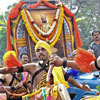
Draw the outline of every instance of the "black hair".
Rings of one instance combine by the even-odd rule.
[[[20,59],[21,59],[23,55],[27,55],[28,57],[28,54],[27,53],[23,53],[20,55]]]
[[[92,34],[93,37],[94,33],[99,33],[100,35],[100,31],[93,31]]]

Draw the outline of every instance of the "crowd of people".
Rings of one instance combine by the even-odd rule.
[[[86,91],[91,91],[91,90],[89,86],[85,85],[85,83],[81,84],[71,77],[70,76],[69,74],[64,71],[64,68],[68,67],[81,71],[80,69],[80,65],[74,60],[70,60],[64,59],[54,54],[52,56],[51,48],[49,44],[43,41],[39,41],[36,45],[35,48],[35,52],[38,59],[38,62],[36,63],[29,63],[28,60],[28,55],[24,53],[21,56],[21,61],[22,65],[19,69],[17,66],[13,66],[13,67],[7,70],[7,66],[2,66],[4,67],[0,68],[0,92],[2,93],[6,93],[7,97],[7,100],[22,100],[22,96],[24,98],[25,97],[24,95],[28,94],[33,93],[33,95],[31,95],[34,100],[42,100],[42,98],[45,100],[47,100],[43,98],[48,98],[52,97],[53,99],[54,100],[71,100],[71,98],[67,90],[67,88],[69,88],[68,82],[69,82],[76,87],[82,89]],[[94,42],[89,46],[89,50],[88,50],[84,52],[89,52],[94,56],[96,57],[96,60],[89,63],[91,70],[92,71],[96,70],[96,71],[100,70],[100,32],[98,31],[94,31],[92,34]],[[48,72],[49,69],[52,64],[54,66],[52,72],[50,76],[50,81],[48,86],[47,84],[47,80],[46,80]],[[75,55],[79,55],[77,49]],[[12,93],[12,94],[9,94],[9,90]],[[12,95],[14,93],[16,93],[16,95]],[[41,90],[43,93],[40,92],[40,88]],[[21,94],[21,93],[25,93],[22,95]],[[44,94],[44,95],[41,94],[45,93]],[[22,77],[23,75],[23,79]],[[7,92],[8,90],[8,94]],[[30,96],[29,94],[28,96]]]

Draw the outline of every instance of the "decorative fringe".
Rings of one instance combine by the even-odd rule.
[[[48,100],[52,100],[52,96],[48,96],[47,99]]]
[[[7,65],[7,70],[13,67],[21,67],[22,65],[17,58],[15,54],[17,54],[13,51],[9,51],[5,53],[3,57],[3,61],[5,65],[6,67]]]
[[[92,70],[89,64],[93,61],[97,60],[96,59],[94,55],[86,50],[81,48],[80,48],[75,51],[77,52],[75,56],[75,61],[78,65],[80,69],[82,72],[86,72],[90,73]]]

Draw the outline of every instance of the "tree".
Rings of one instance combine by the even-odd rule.
[[[63,4],[67,4],[66,5],[75,15],[76,19],[78,18],[82,18],[85,20],[80,20],[77,24],[79,29],[79,33],[80,32],[83,43],[83,48],[87,49],[92,40],[92,38],[91,34],[93,30],[99,30],[100,28],[100,19],[99,21],[100,17],[100,9],[99,11],[100,5],[100,0],[63,0],[61,1],[65,3]]]

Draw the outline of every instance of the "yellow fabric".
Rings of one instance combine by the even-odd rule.
[[[29,97],[35,95],[41,91],[41,87],[40,89],[30,94],[29,94],[22,96],[22,98]]]
[[[88,99],[86,100],[100,100],[100,95],[97,97],[91,97]]]
[[[16,52],[14,51],[7,51],[3,56],[3,62],[5,62],[9,56],[11,54],[16,57]]]
[[[52,93],[54,98],[56,99],[54,100],[56,100],[58,96],[57,85],[54,85]]]
[[[40,47],[45,48],[47,51],[50,57],[51,53],[51,48],[48,43],[47,43],[44,41],[41,40],[36,44],[35,49],[35,53],[38,47]]]
[[[54,81],[54,84],[59,84],[60,83],[64,84],[66,88],[69,88],[69,86],[67,82],[65,81],[64,76],[62,69],[62,67],[54,67],[52,72]]]
[[[58,96],[57,85],[55,85],[53,86],[47,87],[45,88],[46,96],[47,97],[50,95],[54,97],[55,99],[56,100]],[[34,92],[33,93],[22,96],[23,100],[25,97],[29,97],[30,98],[36,96],[36,95],[40,95],[41,89],[41,88],[38,90],[37,90]],[[48,88],[50,90],[48,95]],[[42,97],[41,99],[43,100]],[[29,99],[29,100],[30,100],[31,99]],[[33,99],[32,98],[32,100],[33,100]]]

